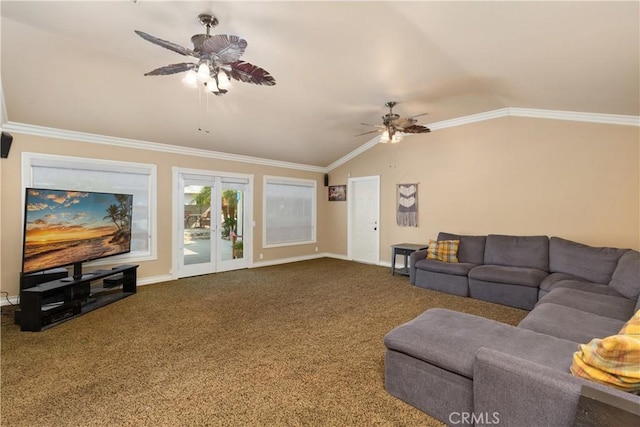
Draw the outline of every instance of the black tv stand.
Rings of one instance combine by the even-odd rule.
[[[20,323],[22,331],[40,331],[129,296],[135,294],[137,290],[137,271],[138,265],[122,265],[109,270],[98,270],[82,275],[81,279],[64,278],[44,283],[21,290],[20,303],[21,314]],[[92,287],[91,283],[105,278],[109,286]],[[116,292],[115,285],[122,285],[122,292]]]
[[[87,280],[92,278],[94,274],[90,273],[86,273],[88,274],[84,274],[78,277],[69,277],[61,279],[62,282],[73,282],[81,280]]]

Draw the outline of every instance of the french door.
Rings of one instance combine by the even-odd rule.
[[[380,201],[380,176],[372,176],[368,177],[348,178],[348,199],[348,258],[355,261],[373,264],[379,264],[379,240],[380,230],[379,223]]]
[[[226,174],[197,170],[174,168],[175,193],[174,200],[175,235],[174,242],[174,276],[185,277],[243,268],[250,266],[252,221],[251,188],[253,177],[249,175]]]

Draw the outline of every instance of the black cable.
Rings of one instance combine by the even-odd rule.
[[[0,291],[0,293],[4,294],[4,296],[9,305],[13,306],[18,305],[13,303],[9,300],[8,295],[9,295],[8,292],[4,291]]]

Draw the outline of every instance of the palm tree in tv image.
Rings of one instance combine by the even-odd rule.
[[[110,243],[125,243],[129,241],[131,232],[130,227],[130,222],[131,218],[130,211],[131,207],[130,202],[131,198],[129,195],[115,194],[117,204],[112,204],[106,209],[107,215],[102,219],[111,219],[118,229],[114,234],[113,238],[110,241]]]

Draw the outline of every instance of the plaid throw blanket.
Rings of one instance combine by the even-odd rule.
[[[636,393],[640,392],[640,310],[638,310],[632,318],[624,325],[619,334],[600,339],[594,339],[587,344],[581,344],[578,351],[574,353],[571,369],[572,374],[589,380],[608,385],[629,392]]]
[[[413,184],[397,184],[397,210],[396,217],[398,226],[407,227],[418,227],[418,183]]]

